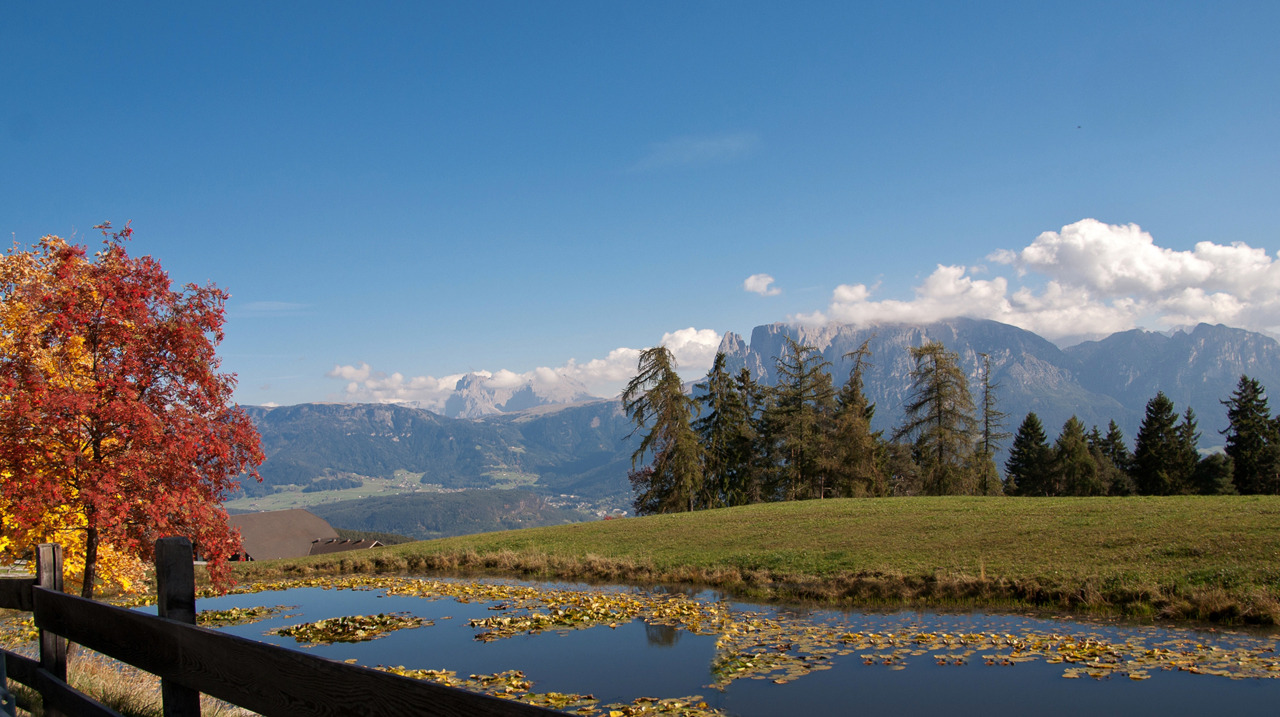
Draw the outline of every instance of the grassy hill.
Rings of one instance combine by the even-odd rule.
[[[769,504],[702,512],[594,522],[460,537],[389,547],[341,560],[325,556],[282,563],[244,566],[244,577],[340,570],[484,569],[525,576],[625,581],[694,583],[722,587],[749,597],[869,604],[1037,606],[1226,621],[1273,623],[1280,621],[1280,496],[1020,499],[975,498],[848,499]]]
[[[453,493],[420,493],[342,501],[313,506],[309,509],[337,529],[399,534],[420,540],[493,531],[509,531],[514,529],[595,520],[594,516],[548,505],[544,498],[523,490],[482,490]]]

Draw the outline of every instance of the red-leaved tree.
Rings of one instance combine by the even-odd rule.
[[[124,247],[132,232],[128,226],[116,233],[108,223],[99,227],[106,238],[103,249],[89,258],[84,248],[50,236],[21,258],[28,270],[6,272],[0,295],[12,320],[5,326],[0,363],[0,497],[7,531],[45,524],[58,515],[60,530],[82,531],[83,595],[92,598],[101,550],[150,560],[155,538],[171,535],[188,536],[207,560],[211,577],[217,585],[230,584],[228,560],[240,547],[238,533],[230,528],[221,501],[236,488],[242,472],[257,480],[256,467],[263,461],[259,437],[246,413],[231,402],[236,376],[220,372],[215,347],[222,341],[226,292],[213,285],[188,285],[175,292],[167,274],[152,257],[130,257]],[[17,248],[4,259],[17,267]]]

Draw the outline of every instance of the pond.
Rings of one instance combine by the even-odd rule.
[[[471,689],[504,694],[582,714],[718,714],[735,715],[937,713],[952,715],[1022,714],[1053,715],[1106,714],[1161,715],[1253,710],[1270,714],[1280,698],[1280,663],[1275,632],[1140,625],[999,614],[867,613],[757,605],[721,600],[717,594],[491,580],[357,576],[286,582],[198,601],[204,620],[228,633]],[[233,608],[279,607],[254,623],[230,624],[247,618]],[[340,617],[382,615],[382,620],[324,622],[301,631],[286,628]]]

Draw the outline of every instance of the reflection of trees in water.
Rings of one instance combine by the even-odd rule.
[[[777,610],[777,616],[780,618],[795,620],[807,619],[815,614],[814,610],[807,606],[798,606],[780,606]]]
[[[661,647],[671,647],[680,639],[680,632],[676,627],[668,625],[657,625],[645,624],[646,637],[648,644]]]

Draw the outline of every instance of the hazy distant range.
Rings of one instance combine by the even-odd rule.
[[[871,338],[872,365],[866,372],[866,392],[877,405],[874,428],[891,429],[900,419],[912,364],[907,348],[932,339],[959,353],[962,367],[976,381],[982,354],[989,354],[1003,409],[1010,414],[1009,429],[1013,430],[1028,411],[1035,411],[1052,434],[1074,413],[1088,425],[1117,421],[1131,442],[1148,400],[1161,389],[1183,410],[1189,403],[1197,412],[1203,434],[1200,447],[1220,446],[1227,418],[1220,402],[1229,396],[1242,372],[1260,380],[1264,385],[1280,387],[1280,344],[1264,334],[1205,324],[1169,335],[1136,329],[1063,349],[1029,331],[989,320],[953,319],[925,325],[799,327],[781,323],[755,327],[748,343],[736,334],[725,334],[721,346],[733,371],[745,366],[766,383],[774,381],[774,360],[788,335],[821,349],[839,384],[846,379],[852,364],[843,356]],[[338,475],[389,477],[398,469],[422,474],[421,482],[452,488],[482,488],[508,484],[515,475],[524,488],[545,496],[576,495],[583,499],[622,506],[630,493],[626,477],[634,444],[626,438],[632,429],[616,400],[591,397],[581,385],[560,385],[554,394],[542,393],[532,385],[494,392],[470,376],[461,379],[443,414],[394,404],[317,404],[247,409],[262,435],[267,460],[260,469],[266,485],[305,485],[316,479]]]

